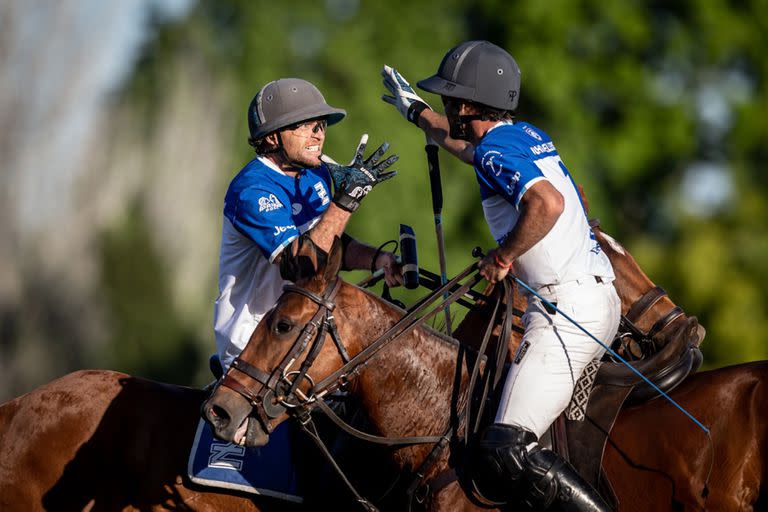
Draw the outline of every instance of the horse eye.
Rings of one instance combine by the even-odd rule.
[[[280,334],[284,334],[292,330],[293,326],[288,320],[284,319],[279,319],[275,325],[276,332]]]

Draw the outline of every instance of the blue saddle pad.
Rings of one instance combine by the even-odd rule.
[[[283,422],[270,434],[268,444],[259,448],[248,448],[230,443],[226,443],[216,439],[209,424],[201,419],[198,426],[188,462],[188,475],[192,482],[205,486],[239,491],[278,498],[302,504],[304,494],[300,488],[295,468],[292,463],[291,448],[292,429],[296,428],[292,421]]]

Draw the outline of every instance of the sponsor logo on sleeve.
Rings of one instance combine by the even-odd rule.
[[[328,196],[328,193],[323,183],[317,182],[314,187],[317,193],[320,198],[323,205],[327,204],[331,201]]]
[[[502,154],[498,151],[492,150],[488,150],[483,156],[481,160],[481,165],[487,172],[496,176],[499,176],[503,169],[501,161]]]
[[[295,225],[288,225],[284,226],[274,226],[275,230],[273,233],[274,237],[282,233],[286,232],[290,230],[295,230],[297,229]]]
[[[279,209],[283,207],[282,203],[280,202],[274,194],[269,194],[268,196],[264,196],[259,198],[258,202],[259,206],[259,211],[262,212],[266,211],[267,212],[273,211]]]
[[[542,141],[542,138],[538,132],[529,126],[524,126],[523,130],[530,136],[535,139],[541,141]]]
[[[521,177],[520,171],[516,171],[510,178],[507,188],[508,192],[512,193],[516,185],[519,181]]]

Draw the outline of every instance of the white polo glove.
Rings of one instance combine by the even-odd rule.
[[[383,95],[381,99],[390,104],[394,105],[405,118],[418,126],[418,119],[424,109],[432,109],[420,96],[418,96],[410,85],[398,71],[386,64],[381,73],[383,79],[383,83],[392,96]]]

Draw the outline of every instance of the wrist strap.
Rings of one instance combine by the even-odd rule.
[[[371,262],[371,267],[370,269],[372,274],[376,272],[376,266],[375,268],[376,261],[378,257],[383,251],[386,246],[390,244],[394,244],[394,249],[393,247],[392,252],[396,252],[398,247],[398,241],[393,239],[385,242],[380,245],[376,250],[374,254],[373,258]]]
[[[348,194],[342,193],[338,193],[334,196],[333,201],[337,206],[346,211],[351,213],[356,211],[360,205],[359,201]]]
[[[507,269],[511,268],[513,265],[513,263],[508,263],[501,259],[498,255],[498,253],[494,253],[495,262],[500,266]]]
[[[427,104],[419,101],[414,101],[410,106],[407,112],[407,120],[418,126],[418,120],[424,110],[429,108]]]

